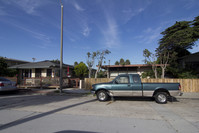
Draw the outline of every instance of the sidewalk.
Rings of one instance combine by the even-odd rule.
[[[199,101],[199,92],[183,92],[183,95],[181,96],[176,96],[177,99],[198,99]]]
[[[62,90],[64,91],[63,92],[67,93],[80,94],[90,94],[90,90],[83,89],[75,88],[66,88]]]

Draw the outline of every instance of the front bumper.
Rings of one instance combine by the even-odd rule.
[[[94,90],[89,91],[92,92],[90,93],[94,95],[95,93],[95,91]]]

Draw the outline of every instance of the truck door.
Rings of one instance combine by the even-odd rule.
[[[132,90],[129,77],[128,75],[121,75],[123,76],[118,76],[115,80],[112,85],[111,90],[110,92],[115,96],[132,96]]]
[[[131,80],[131,84],[132,94],[134,96],[142,96],[142,91],[143,93],[142,87],[141,80],[139,76],[140,75],[135,74],[137,75],[130,75],[132,76]]]

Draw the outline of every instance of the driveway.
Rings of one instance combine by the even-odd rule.
[[[155,103],[151,98],[121,98],[123,97],[116,98],[114,102],[111,101],[107,102],[99,102],[91,95],[69,95],[71,94],[63,95],[33,95],[25,94],[23,95],[0,95],[0,132],[44,132],[64,132],[68,133],[75,132],[113,132],[142,132],[181,133],[194,133],[199,132],[199,98],[179,98],[178,101],[172,102],[168,102],[168,104],[163,105]]]

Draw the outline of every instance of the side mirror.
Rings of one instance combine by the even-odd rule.
[[[116,80],[113,82],[116,84],[118,84],[118,81]]]

